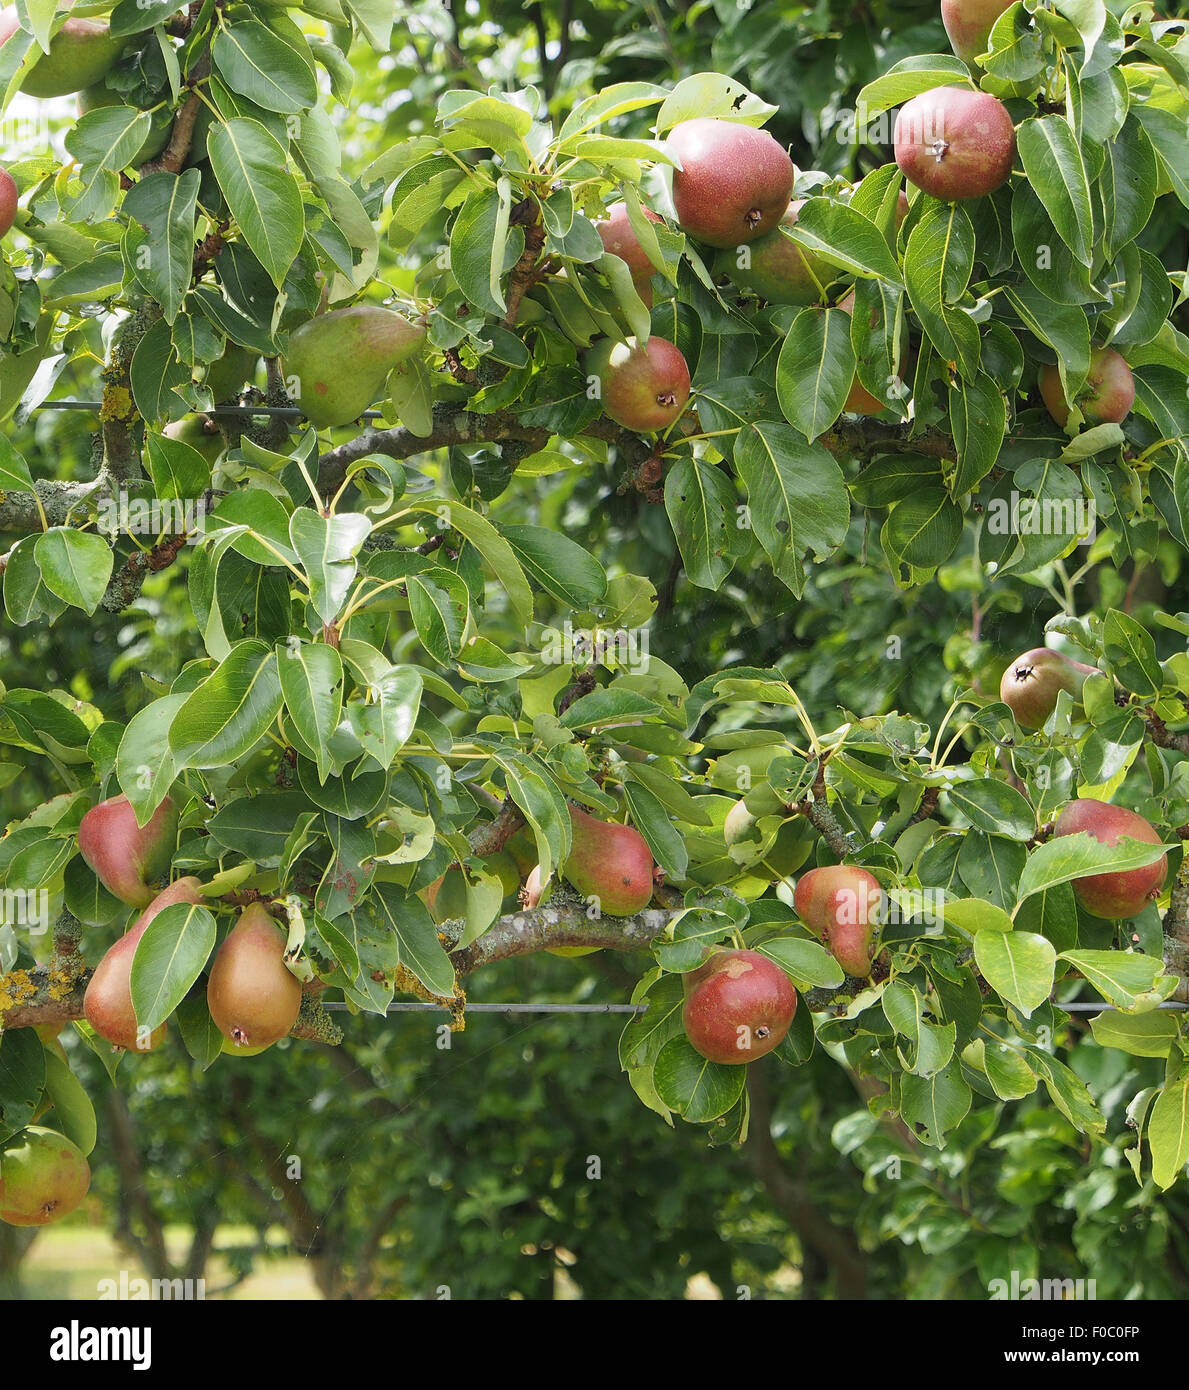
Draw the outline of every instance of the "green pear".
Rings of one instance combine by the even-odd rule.
[[[1021,727],[1033,729],[1041,727],[1055,709],[1060,691],[1065,690],[1076,699],[1080,699],[1082,686],[1087,676],[1095,672],[1097,668],[1069,659],[1049,648],[1030,649],[1010,662],[1003,674],[1000,685],[1000,699],[1009,706]]]
[[[79,825],[78,842],[81,855],[107,889],[123,902],[138,908],[147,907],[155,897],[154,881],[164,875],[170,864],[176,840],[178,809],[167,795],[144,827],[138,827],[136,813],[126,796],[121,794],[100,803],[86,812]]]
[[[264,1047],[289,1034],[297,1019],[302,995],[301,984],[283,963],[287,938],[263,905],[257,902],[246,908],[218,951],[209,975],[207,997],[212,1019],[225,1037],[238,1047]]]
[[[1130,367],[1120,353],[1113,349],[1099,348],[1092,351],[1086,383],[1076,399],[1087,427],[1107,423],[1121,423],[1130,413],[1135,397],[1134,379]],[[1053,420],[1063,428],[1068,424],[1070,410],[1056,365],[1046,365],[1040,370],[1038,382],[1041,396]]]
[[[908,100],[899,111],[894,130],[894,150],[897,164],[908,180],[929,194],[946,202],[978,198],[996,190],[1009,179],[1016,151],[1016,137],[1011,115],[1001,101],[988,93],[967,88],[945,86],[930,89]]]
[[[165,105],[150,113],[150,131],[141,147],[128,163],[137,167],[159,155],[168,142],[173,126],[173,112]],[[99,81],[78,94],[78,112],[80,117],[95,109],[128,104],[103,81]]]
[[[600,821],[578,807],[571,805],[572,842],[570,855],[563,868],[564,876],[584,898],[597,899],[599,912],[613,916],[631,916],[647,907],[653,895],[655,865],[650,851],[642,836],[631,826]]]
[[[102,80],[114,65],[127,43],[127,37],[113,37],[107,24],[85,19],[68,18],[50,41],[49,52],[38,57],[21,84],[20,90],[30,96],[44,99],[79,92]],[[0,12],[0,45],[6,42],[20,26],[15,7],[9,7]]]
[[[645,346],[640,346],[634,336],[623,342],[604,338],[590,349],[586,358],[586,372],[592,381],[597,378],[605,414],[625,428],[637,432],[663,430],[680,417],[690,394],[690,376],[685,357],[674,344],[653,334]]]
[[[347,424],[359,417],[382,391],[390,371],[417,350],[427,337],[425,327],[413,324],[391,309],[363,304],[327,312],[306,322],[290,333],[284,372],[293,398],[317,430]]]
[[[794,226],[805,200],[791,202],[774,230],[750,244],[743,244],[724,252],[717,258],[715,269],[730,276],[738,286],[772,303],[790,305],[810,305],[821,300],[821,288],[837,276],[837,270],[797,245],[780,230],[781,226]]]
[[[753,241],[774,229],[788,206],[796,171],[786,149],[766,131],[739,122],[697,117],[674,126],[668,137],[668,147],[682,165],[672,175],[672,196],[677,219],[683,230],[699,241],[720,248],[734,247]]]
[[[93,973],[84,995],[84,1017],[97,1034],[113,1045],[137,1052],[152,1051],[164,1040],[167,1030],[164,1022],[147,1035],[138,1024],[132,1002],[130,975],[135,952],[149,923],[164,909],[178,903],[202,904],[200,880],[187,876],[178,879],[156,896],[127,933],[108,950]]]
[[[90,1169],[86,1157],[71,1140],[53,1130],[35,1124],[14,1137],[0,1153],[0,1221],[16,1226],[43,1226],[62,1219],[77,1208],[90,1188]]]
[[[246,382],[252,382],[255,378],[258,354],[240,345],[229,341],[222,357],[209,365],[206,370],[205,383],[216,403],[232,400],[239,395]]]
[[[217,428],[209,429],[205,417],[198,415],[190,415],[164,426],[163,433],[166,437],[186,444],[195,449],[213,466],[221,456],[226,446],[223,435]]]
[[[1116,919],[1133,917],[1160,895],[1167,875],[1167,856],[1163,855],[1153,863],[1134,869],[1085,875],[1072,881],[1075,895],[1087,912],[1099,918]],[[1054,838],[1085,832],[1104,845],[1115,847],[1125,838],[1156,846],[1163,840],[1146,819],[1131,810],[1094,799],[1084,798],[1068,803],[1054,824]]]

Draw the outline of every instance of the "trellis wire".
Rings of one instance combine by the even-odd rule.
[[[221,405],[199,413],[215,416],[233,416],[240,417],[271,416],[295,419],[305,418],[302,410],[298,407],[252,406],[241,406]],[[102,401],[82,401],[62,400],[58,401],[44,401],[33,409],[38,410],[85,410],[95,412],[102,409]],[[358,418],[368,420],[383,418],[382,412],[367,409]]]

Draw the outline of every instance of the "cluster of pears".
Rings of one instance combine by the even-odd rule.
[[[203,904],[202,883],[194,876],[184,876],[159,889],[156,883],[168,869],[177,835],[178,808],[167,796],[144,827],[138,826],[135,811],[123,794],[93,806],[83,817],[78,834],[81,855],[110,892],[128,905],[144,909],[129,930],[111,946],[94,970],[84,997],[84,1015],[95,1032],[116,1047],[142,1052],[154,1050],[166,1036],[165,1023],[150,1032],[137,1023],[131,992],[131,973],[134,955],[147,927],[161,911],[178,903]],[[283,961],[287,938],[261,903],[247,906],[217,952],[208,977],[207,1000],[212,1018],[226,1040],[225,1050],[243,1055],[261,1051],[289,1033],[297,1020],[302,987]]]

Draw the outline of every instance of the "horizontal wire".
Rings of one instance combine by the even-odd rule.
[[[233,416],[238,417],[271,416],[296,419],[306,418],[299,407],[253,406],[221,406],[205,411],[194,412],[214,416]],[[102,409],[102,401],[84,401],[60,400],[43,402],[34,410],[83,410],[95,412]],[[382,412],[369,409],[356,418],[371,420],[383,418]]]
[[[627,1004],[467,1003],[464,1011],[468,1013],[525,1014],[631,1014],[637,1015],[647,1012],[649,1006]],[[398,1001],[387,1005],[386,1013],[433,1011],[449,1011],[449,1005],[430,1002]],[[1066,1013],[1087,1013],[1120,1012],[1119,1008],[1104,1002],[1093,1003],[1077,1002],[1063,1004],[1055,1003],[1054,1007]],[[1189,1008],[1189,1003],[1165,1001],[1157,1006],[1158,1010],[1181,1011]],[[332,1001],[321,1005],[326,1010],[346,1011],[349,1007],[345,1001]]]

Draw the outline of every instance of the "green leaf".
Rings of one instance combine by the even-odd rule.
[[[957,86],[969,84],[970,74],[964,61],[950,54],[907,57],[896,63],[883,75],[863,88],[858,96],[858,109],[865,119],[903,104],[916,95],[939,86]]]
[[[1108,611],[1103,621],[1103,637],[1104,651],[1116,677],[1124,687],[1140,697],[1149,698],[1157,694],[1163,685],[1163,678],[1153,637],[1143,625],[1126,613],[1113,608]]]
[[[1090,1025],[1095,1039],[1102,1047],[1113,1047],[1135,1056],[1166,1058],[1180,1033],[1176,1016],[1165,1010],[1136,1015],[1106,1012],[1090,1018]]]
[[[864,278],[878,278],[894,286],[902,285],[900,270],[884,236],[874,222],[852,206],[819,197],[806,199],[798,213],[796,223],[790,227],[781,226],[782,234],[829,263]]]
[[[1003,999],[1017,1006],[1027,1017],[1047,999],[1053,987],[1056,957],[1055,950],[1046,938],[1030,933],[1014,931],[1008,933],[983,931],[974,937],[974,957],[979,970],[990,985]]]
[[[388,768],[411,734],[416,723],[422,692],[422,678],[415,668],[406,666],[392,666],[384,673],[371,681],[366,688],[364,700],[347,702],[345,711],[351,727],[365,750],[381,768]]]
[[[328,747],[330,738],[340,722],[343,690],[343,665],[338,650],[324,643],[295,642],[277,645],[277,667],[285,705],[298,733],[315,755],[320,779],[326,781],[334,761]]]
[[[1168,1189],[1182,1173],[1189,1158],[1189,1072],[1176,1080],[1166,1083],[1156,1101],[1148,1121],[1147,1135],[1152,1154],[1152,1178],[1162,1190]]]
[[[52,527],[37,538],[34,553],[37,564],[46,587],[63,602],[90,614],[94,612],[103,597],[112,574],[114,559],[110,546],[100,536],[68,527]]]
[[[1159,959],[1132,951],[1116,951],[1074,950],[1061,953],[1061,958],[1069,963],[1110,1003],[1124,1012],[1140,1014],[1153,1010],[1173,993],[1178,982],[1177,977],[1164,974],[1163,962]]]
[[[949,412],[958,458],[952,488],[953,495],[960,495],[971,490],[989,473],[996,463],[1006,430],[1007,416],[1006,402],[1002,389],[992,377],[981,371],[970,377],[963,376],[952,384],[949,391]]]
[[[718,588],[734,566],[737,497],[732,482],[725,472],[699,457],[683,456],[670,468],[665,481],[665,504],[689,580],[695,585],[713,590]]]
[[[166,323],[173,324],[179,314],[193,275],[196,206],[201,177],[197,169],[189,169],[178,175],[163,171],[152,173],[139,180],[125,195],[122,209],[140,225],[145,234],[135,257],[133,268],[137,278],[152,297],[160,303]]]
[[[582,546],[567,536],[545,527],[503,524],[498,528],[511,545],[527,574],[544,589],[569,607],[579,609],[602,602],[607,592],[607,575],[601,563]]]
[[[289,539],[305,570],[310,582],[310,600],[324,624],[332,623],[343,608],[357,573],[357,555],[372,529],[370,519],[358,513],[342,512],[328,517],[310,507],[295,508],[289,520]]]
[[[662,103],[656,119],[656,131],[663,132],[684,121],[701,117],[733,120],[743,124],[760,126],[780,108],[765,102],[733,78],[714,72],[700,72],[684,78],[678,82]]]
[[[382,882],[377,884],[368,901],[378,920],[394,933],[398,948],[400,964],[416,976],[427,989],[440,997],[453,997],[456,988],[454,967],[438,938],[437,929],[423,903],[416,897],[407,897],[397,885]]]
[[[944,1136],[957,1126],[969,1111],[972,1092],[961,1075],[960,1063],[954,1060],[941,1071],[931,1076],[904,1075],[901,1084],[900,1115],[928,1143],[939,1148],[944,1147]]]
[[[0,1031],[0,1146],[31,1123],[45,1086],[46,1073],[45,1050],[33,1028]]]
[[[1027,119],[1020,124],[1017,133],[1017,146],[1030,184],[1044,205],[1063,240],[1078,261],[1087,266],[1091,265],[1091,245],[1093,238],[1093,221],[1088,178],[1077,139],[1069,122],[1062,115],[1052,114]]]
[[[662,802],[650,789],[637,781],[628,779],[622,785],[634,824],[646,840],[655,860],[671,878],[681,880],[685,878],[689,864],[689,854],[683,837],[672,823]]]
[[[944,490],[939,488],[925,488],[892,508],[883,528],[881,541],[890,559],[924,569],[933,568],[944,562],[954,551],[962,533],[962,515]]]
[[[164,696],[147,704],[132,717],[122,735],[116,758],[116,774],[120,787],[137,813],[138,823],[146,823],[168,792],[178,771],[169,742],[169,730],[173,720],[187,698],[183,692]]]
[[[494,575],[506,588],[515,621],[525,627],[532,621],[533,607],[532,592],[514,549],[486,517],[457,503],[428,500],[409,503],[408,510],[441,518],[444,513],[444,526],[457,531],[479,551]]]
[[[149,923],[136,946],[130,977],[132,1001],[139,1034],[152,1032],[176,1009],[205,966],[215,945],[217,933],[214,917],[207,908],[189,903],[176,903],[157,913]]]
[[[1018,885],[1018,896],[1021,900],[1044,889],[1091,874],[1112,873],[1144,866],[1154,862],[1167,852],[1163,845],[1154,845],[1125,838],[1116,846],[1108,846],[1084,832],[1053,838],[1032,851]]]
[[[279,289],[303,245],[304,217],[299,183],[287,167],[287,152],[261,123],[237,117],[224,123],[212,125],[207,141],[208,153],[216,178],[244,238]]]
[[[655,1062],[653,1079],[657,1093],[665,1104],[691,1123],[705,1123],[726,1113],[739,1099],[743,1092],[746,1067],[739,1065],[731,1066],[709,1061],[698,1053],[683,1035],[669,1039],[661,1049]]]
[[[931,200],[910,234],[905,252],[904,273],[909,299],[927,335],[942,359],[959,363],[965,375],[972,376],[978,371],[980,351],[978,327],[968,313],[957,306],[968,288],[974,264],[975,236],[969,216],[960,204],[948,204]]]
[[[803,594],[806,578],[803,556],[807,550],[823,560],[844,541],[850,521],[850,506],[840,465],[824,448],[807,440],[784,423],[761,422],[742,430],[735,445],[735,464],[747,489],[749,519],[778,579],[798,598]]]
[[[257,20],[237,18],[234,22],[221,24],[211,46],[211,55],[214,66],[228,87],[266,110],[285,114],[298,113],[314,105],[318,98],[317,82],[312,61],[303,62],[297,51]]]
[[[223,767],[240,760],[263,738],[282,707],[283,699],[276,654],[265,642],[250,638],[235,645],[216,669],[189,694],[170,725],[169,742],[179,770],[189,767],[201,769]]]
[[[495,189],[478,189],[470,194],[457,215],[450,236],[450,263],[457,283],[469,302],[487,313],[502,316],[507,308],[501,281],[508,251],[511,196],[510,180],[502,177]],[[519,244],[523,247],[523,234],[518,232]]]
[[[796,316],[780,350],[776,373],[777,394],[784,417],[812,442],[827,430],[841,412],[855,376],[855,355],[851,344],[850,317],[839,309],[804,308]]]
[[[53,1104],[52,1128],[65,1134],[86,1157],[93,1151],[97,1136],[97,1124],[93,1104],[85,1089],[64,1060],[48,1047],[45,1052],[45,1095]]]
[[[1029,840],[1036,831],[1036,812],[1023,794],[1005,782],[989,776],[977,780],[957,783],[948,789],[951,803],[978,828],[991,833],[1003,834],[1018,840]]]

